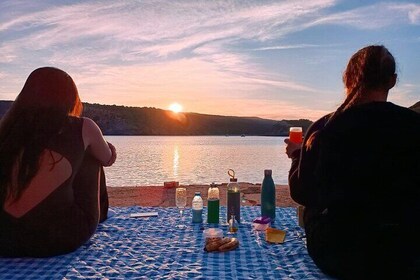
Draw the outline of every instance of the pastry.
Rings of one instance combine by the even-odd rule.
[[[235,238],[230,238],[229,242],[226,243],[220,246],[219,245],[218,251],[223,252],[224,252],[236,249],[239,245],[239,241]]]
[[[206,243],[205,250],[209,252],[218,250],[219,247],[229,242],[231,240],[228,238],[222,238],[218,237],[220,238],[208,238]]]
[[[218,237],[220,238],[207,238],[206,241],[205,251],[210,252],[217,251],[224,252],[232,250],[237,248],[239,244],[239,241],[235,238],[230,238],[226,237],[222,238]]]

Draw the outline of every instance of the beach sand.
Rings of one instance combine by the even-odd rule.
[[[135,205],[151,207],[175,207],[175,188],[166,188],[162,185],[160,186],[146,186],[124,187],[108,187],[110,206],[133,206]],[[240,182],[239,185],[245,201],[243,201],[242,205],[247,206],[253,206],[260,205],[261,188],[261,184],[253,184]],[[299,205],[290,198],[288,185],[276,185],[276,207],[296,207]],[[187,188],[187,206],[191,207],[191,203],[194,195],[197,191],[201,192],[205,207],[207,204],[207,193],[209,186],[207,185],[183,185],[179,186]],[[219,184],[218,186],[220,193],[220,204],[226,206],[226,188],[227,184]]]

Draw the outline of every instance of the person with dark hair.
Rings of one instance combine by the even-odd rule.
[[[99,222],[107,219],[108,201],[104,172],[102,166],[111,166],[116,159],[116,151],[114,146],[104,140],[101,130],[91,119],[80,117],[83,108],[75,83],[67,73],[59,69],[51,67],[45,67],[34,70],[29,76],[22,90],[0,123],[0,257],[46,257],[72,252],[85,243],[94,233]]]
[[[293,143],[286,139],[286,153],[292,160],[289,176],[290,193],[294,200],[305,207],[304,220],[308,252],[318,267],[327,274],[342,279],[420,279],[420,140],[420,114],[386,101],[389,90],[394,87],[397,77],[394,58],[385,47],[376,45],[362,48],[352,56],[343,75],[343,80],[346,92],[346,99],[336,111],[319,119],[309,128],[301,145]]]

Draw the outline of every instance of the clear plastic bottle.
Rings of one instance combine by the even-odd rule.
[[[229,221],[229,230],[228,228],[229,233],[236,233],[238,230],[238,225],[237,221],[235,217],[235,215],[232,215]]]
[[[207,208],[208,212],[207,222],[210,223],[215,223],[215,224],[219,223],[219,213],[220,203],[219,190],[215,183],[212,183],[209,188],[208,191],[208,204]]]
[[[274,182],[272,178],[272,170],[264,170],[264,179],[262,184],[261,197],[261,216],[263,216],[270,217],[272,222],[274,222],[276,213],[275,214],[276,208],[276,191]]]
[[[230,181],[227,186],[227,219],[226,219],[228,224],[229,222],[231,217],[233,214],[235,218],[238,223],[240,223],[240,206],[241,201],[240,188],[236,178],[234,176],[234,172],[232,169],[232,172],[228,173],[231,176]]]
[[[203,207],[203,200],[200,192],[195,192],[195,195],[192,201],[192,222],[195,223],[202,223],[203,221],[202,217]]]

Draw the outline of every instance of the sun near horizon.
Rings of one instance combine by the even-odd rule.
[[[175,103],[170,104],[169,106],[169,110],[170,110],[175,113],[179,113],[182,112],[183,108],[181,104],[175,102]]]

